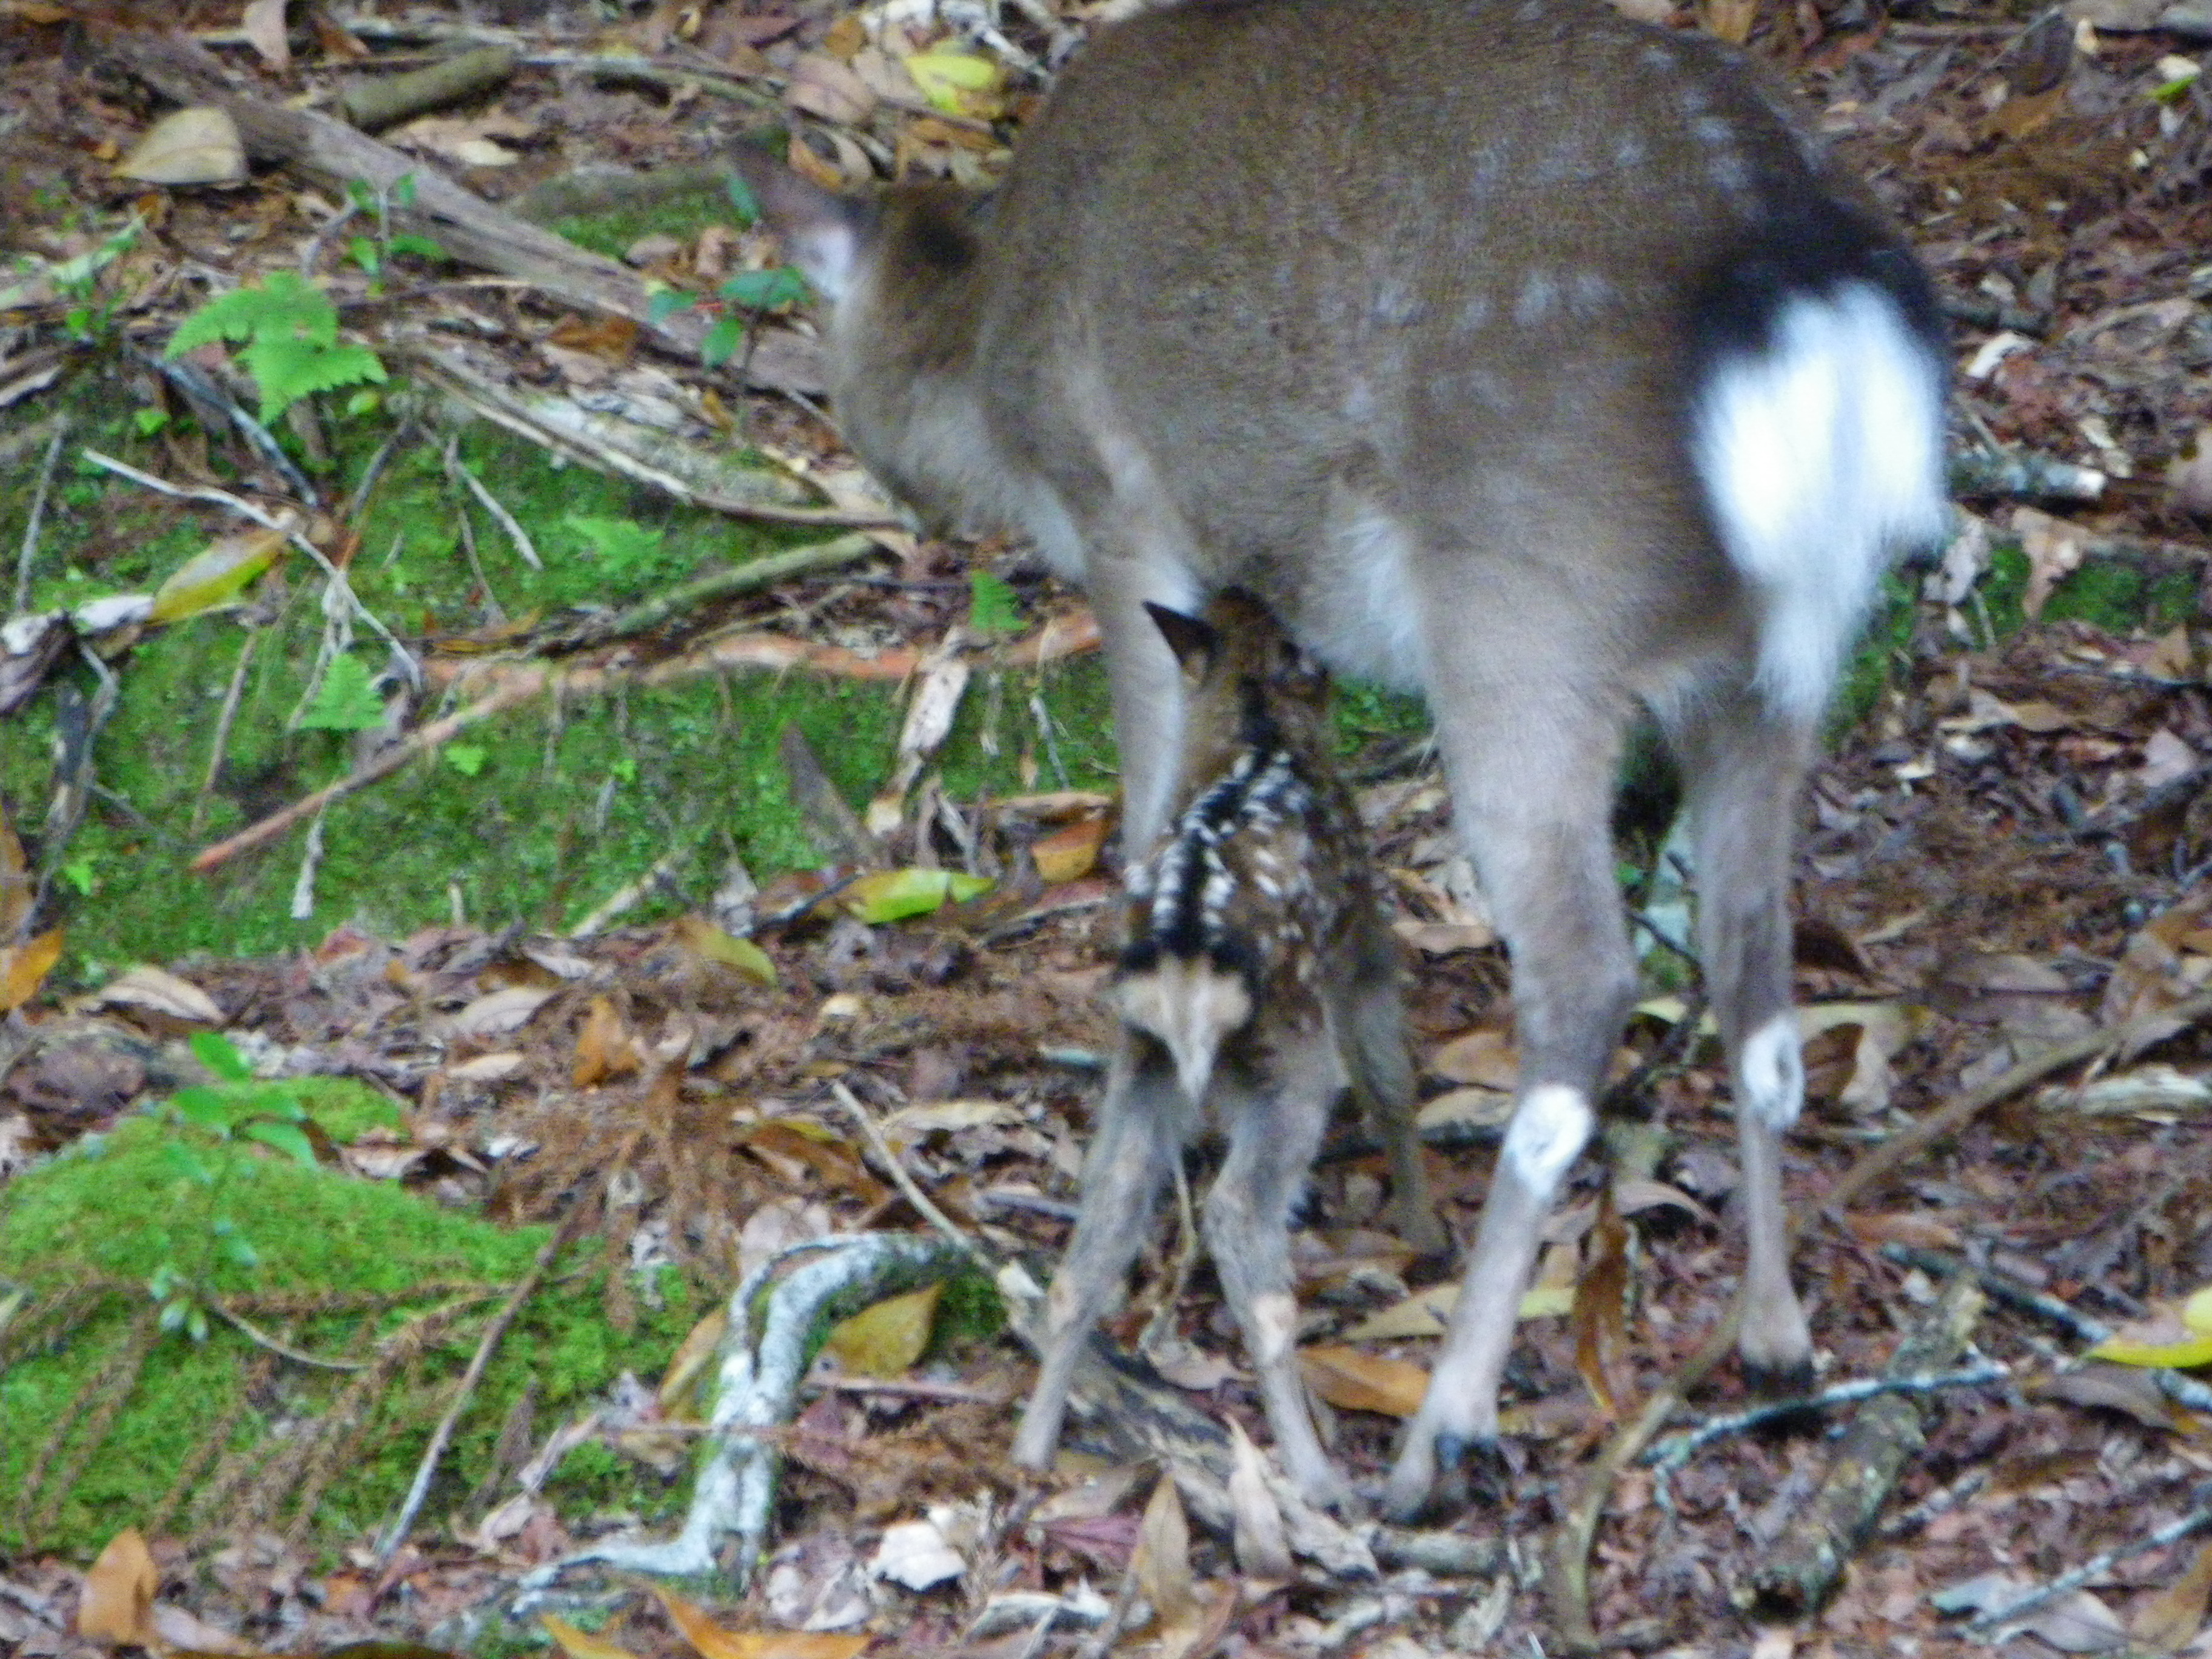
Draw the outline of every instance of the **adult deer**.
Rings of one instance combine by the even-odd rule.
[[[1594,0],[1186,0],[1104,30],[1066,71],[994,194],[899,186],[864,202],[829,197],[777,168],[750,173],[794,257],[834,307],[827,335],[837,416],[855,450],[889,485],[942,525],[1021,530],[1091,596],[1108,656],[1133,849],[1149,845],[1166,814],[1182,690],[1148,601],[1188,612],[1231,583],[1255,590],[1324,662],[1426,695],[1464,838],[1510,951],[1521,1063],[1518,1096],[1449,1330],[1388,1485],[1389,1510],[1414,1514],[1462,1449],[1495,1436],[1497,1387],[1544,1214],[1593,1127],[1592,1103],[1638,982],[1613,877],[1607,817],[1622,732],[1639,702],[1656,714],[1682,765],[1700,890],[1698,950],[1734,1078],[1749,1250],[1741,1358],[1766,1380],[1802,1376],[1811,1345],[1787,1272],[1778,1150],[1802,1098],[1787,909],[1794,809],[1836,672],[1889,559],[1942,531],[1944,345],[1929,283],[1904,244],[1753,64],[1713,40],[1634,24]]]

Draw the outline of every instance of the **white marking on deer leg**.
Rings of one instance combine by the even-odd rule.
[[[1516,1110],[1504,1139],[1502,1156],[1507,1166],[1528,1189],[1547,1201],[1592,1133],[1595,1117],[1583,1092],[1565,1085],[1544,1085],[1528,1091]]]
[[[1270,1291],[1255,1297],[1251,1310],[1253,1330],[1249,1334],[1255,1350],[1254,1359],[1259,1364],[1273,1364],[1288,1352],[1296,1335],[1297,1318],[1295,1301],[1289,1294]]]
[[[1788,1129],[1798,1118],[1803,1100],[1804,1078],[1799,1030],[1794,1012],[1785,1010],[1771,1017],[1746,1040],[1740,1058],[1741,1097],[1740,1109],[1777,1133]]]

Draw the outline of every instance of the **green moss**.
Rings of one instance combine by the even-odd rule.
[[[494,1291],[525,1275],[548,1237],[545,1228],[501,1229],[399,1188],[308,1168],[237,1143],[219,1145],[144,1115],[10,1182],[0,1213],[0,1274],[40,1295],[97,1273],[141,1284],[167,1264],[234,1299],[264,1292],[371,1291],[404,1298],[441,1280],[480,1283]],[[131,1395],[48,1528],[27,1540],[14,1504],[0,1504],[0,1550],[34,1545],[87,1559],[119,1524],[149,1515],[177,1474],[234,1407],[252,1345],[219,1322],[203,1343],[177,1334],[161,1336]],[[672,1351],[691,1319],[684,1288],[665,1280],[662,1309],[645,1311],[636,1334],[619,1335],[599,1316],[598,1271],[585,1262],[533,1298],[504,1340],[458,1430],[430,1512],[459,1500],[483,1475],[507,1412],[535,1380],[541,1412],[555,1421],[577,1409],[626,1368],[650,1374]],[[413,1474],[428,1433],[477,1340],[477,1323],[465,1319],[379,1407],[362,1452],[333,1482],[314,1520],[325,1543],[352,1540],[386,1518]],[[70,1404],[117,1349],[143,1301],[118,1291],[58,1341],[13,1360],[0,1381],[0,1492],[22,1492],[49,1425],[72,1420]],[[276,1419],[319,1412],[343,1381],[332,1373],[288,1370],[279,1386],[237,1425],[236,1437],[247,1444]],[[389,1331],[400,1313],[308,1316],[284,1334],[308,1352],[359,1350],[367,1322]],[[245,1231],[258,1260],[249,1265],[218,1249],[216,1221],[227,1217]],[[367,1103],[318,1094],[310,1112],[367,1115]],[[185,1143],[214,1179],[204,1183],[179,1174],[173,1148]]]
[[[929,1350],[931,1358],[951,1355],[972,1345],[994,1340],[1006,1328],[1007,1316],[1005,1301],[993,1280],[981,1273],[969,1271],[946,1281],[936,1309]]]

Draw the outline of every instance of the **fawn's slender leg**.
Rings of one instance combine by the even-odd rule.
[[[1352,1496],[1317,1438],[1295,1351],[1297,1320],[1289,1250],[1289,1213],[1316,1154],[1331,1108],[1346,1080],[1343,1062],[1323,1021],[1306,1031],[1281,1034],[1270,1046],[1264,1082],[1255,1089],[1243,1079],[1217,1078],[1214,1096],[1230,1138],[1227,1156],[1206,1202],[1203,1230],[1227,1302],[1245,1336],[1268,1417],[1285,1468],[1304,1494],[1316,1503],[1343,1508]]]
[[[1064,1420],[1068,1391],[1081,1347],[1105,1310],[1114,1285],[1140,1249],[1158,1193],[1180,1152],[1187,1112],[1170,1060],[1158,1042],[1124,1031],[1119,1040],[1097,1131],[1084,1166],[1081,1201],[1074,1231],[1049,1291],[1039,1376],[1014,1441],[1014,1461],[1034,1468],[1050,1467]]]
[[[1443,1251],[1452,1243],[1435,1209],[1424,1167],[1415,1121],[1415,1078],[1407,1043],[1396,943],[1379,915],[1370,907],[1356,921],[1340,984],[1331,982],[1332,1012],[1360,1109],[1385,1147],[1392,1179],[1392,1213],[1399,1235],[1425,1256]]]
[[[1595,1128],[1593,1099],[1638,987],[1613,872],[1608,814],[1626,699],[1605,684],[1576,678],[1577,662],[1535,643],[1571,635],[1537,613],[1541,599],[1510,621],[1488,625],[1464,607],[1431,606],[1437,621],[1428,633],[1431,693],[1456,817],[1510,953],[1520,1064],[1518,1101],[1503,1144],[1460,1293],[1423,1403],[1409,1428],[1387,1486],[1386,1510],[1409,1518],[1428,1507],[1439,1473],[1497,1435],[1497,1392],[1544,1220],[1562,1179]]]
[[[1772,714],[1753,692],[1687,710],[1671,736],[1685,767],[1695,858],[1698,944],[1705,981],[1733,1073],[1747,1243],[1744,1317],[1738,1346],[1749,1379],[1770,1394],[1801,1393],[1811,1380],[1809,1329],[1790,1280],[1786,1218],[1780,1191],[1781,1139],[1801,1110],[1805,1081],[1791,994],[1792,933],[1788,908],[1794,824],[1815,739],[1809,724]]]

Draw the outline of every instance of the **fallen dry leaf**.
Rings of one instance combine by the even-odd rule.
[[[1327,1402],[1340,1408],[1368,1411],[1409,1419],[1419,1408],[1428,1385],[1428,1374],[1423,1368],[1407,1361],[1372,1354],[1343,1344],[1304,1346],[1297,1351],[1301,1369],[1310,1387]]]
[[[159,1572],[142,1534],[134,1528],[127,1528],[114,1534],[85,1576],[77,1614],[77,1633],[88,1639],[121,1645],[150,1646],[155,1638],[150,1617],[153,1599],[159,1584]]]
[[[720,1625],[702,1608],[662,1589],[655,1591],[679,1633],[706,1659],[855,1659],[873,1639],[866,1633],[732,1631]]]

